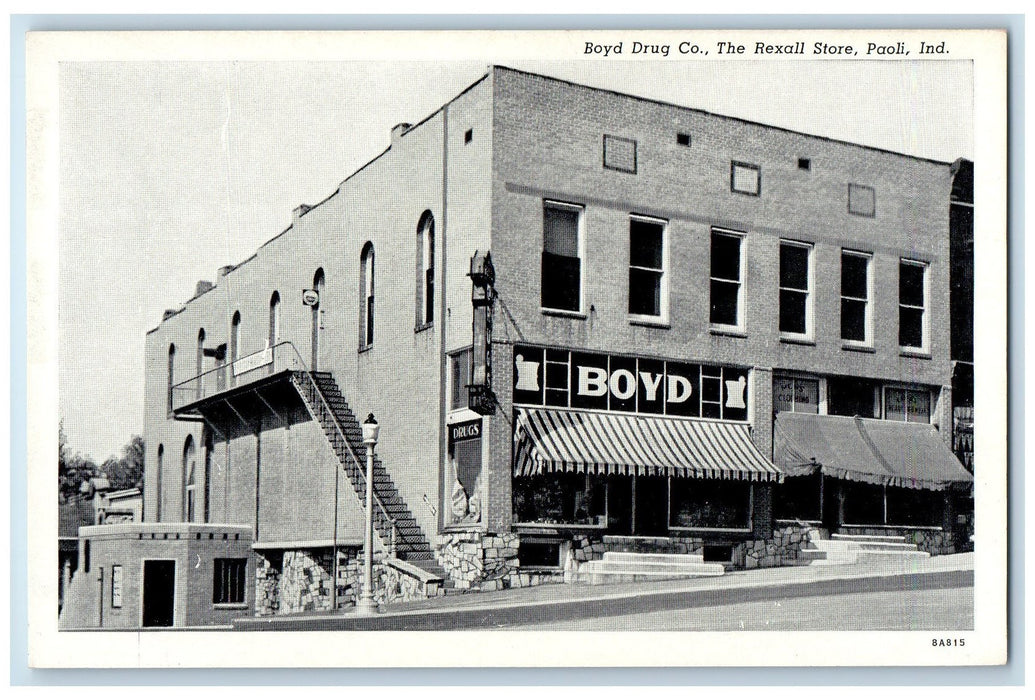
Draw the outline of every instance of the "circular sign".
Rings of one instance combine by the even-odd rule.
[[[315,290],[311,290],[307,289],[302,291],[302,301],[305,306],[316,306],[319,302],[319,293]]]

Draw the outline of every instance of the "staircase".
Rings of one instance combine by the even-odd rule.
[[[903,536],[858,535],[834,534],[828,539],[811,539],[809,549],[802,550],[802,554],[817,552],[809,555],[811,566],[822,566],[916,560],[929,558],[929,553],[918,550],[916,544],[906,543]]]
[[[314,419],[320,424],[356,494],[361,502],[365,502],[365,464],[366,447],[362,441],[362,428],[357,418],[345,400],[330,372],[294,371],[290,378]],[[375,456],[373,466],[373,523],[375,531],[389,554],[421,569],[436,579],[444,581],[449,578],[445,571],[436,561],[430,544],[379,458]]]
[[[722,576],[726,571],[721,563],[705,563],[701,554],[640,553],[636,552],[606,551],[602,559],[586,562],[579,567],[578,580],[592,585],[641,581],[656,581],[711,576]]]

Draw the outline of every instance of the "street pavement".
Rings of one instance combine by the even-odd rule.
[[[924,605],[942,611],[916,629],[937,629],[934,620],[973,621],[973,553],[928,558],[834,566],[804,566],[733,572],[717,577],[606,585],[558,584],[490,592],[447,596],[390,605],[382,614],[371,617],[325,613],[239,619],[234,624],[235,630],[402,630],[513,629],[686,629],[715,630],[740,629],[727,626],[734,605],[772,607],[771,624],[789,625],[770,629],[802,629],[793,621],[813,620],[803,629],[913,629],[901,626],[902,615],[872,614],[882,604],[900,607],[904,616]],[[820,596],[833,597],[829,602],[857,609],[856,614],[826,619],[807,616],[811,599]],[[624,617],[636,626],[607,627],[607,620]],[[683,611],[691,610],[702,611],[692,619]],[[955,594],[926,594],[939,591],[962,591]],[[752,619],[746,607],[740,619]],[[778,612],[775,603],[791,606]],[[940,629],[961,627],[955,624]]]

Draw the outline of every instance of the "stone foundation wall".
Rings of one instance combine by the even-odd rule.
[[[774,529],[772,538],[748,540],[733,547],[733,562],[735,566],[746,569],[765,568],[798,565],[800,558],[800,552],[810,541],[812,528],[805,525],[789,525]]]
[[[938,529],[918,529],[906,527],[883,526],[879,527],[842,527],[840,532],[847,535],[903,536],[908,544],[916,544],[919,550],[927,552],[933,556],[951,554],[961,551],[970,551],[961,547],[957,548],[954,535],[951,531]]]
[[[565,580],[563,568],[552,571],[519,571],[518,547],[520,536],[512,533],[494,534],[470,533],[451,533],[440,537],[436,550],[439,561],[449,576],[454,588],[464,591],[490,591],[539,585],[545,583],[559,583]]]
[[[330,548],[315,550],[287,550],[275,555],[258,553],[256,569],[256,616],[266,616],[304,612],[331,611],[334,603],[331,590],[333,571],[333,560]],[[409,574],[375,560],[373,570],[375,601],[381,604],[427,597],[425,583]],[[362,549],[357,547],[344,547],[337,550],[338,563],[337,578],[337,606],[339,610],[355,606],[362,590]]]

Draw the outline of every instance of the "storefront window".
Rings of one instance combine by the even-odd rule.
[[[878,383],[864,379],[832,377],[827,379],[828,401],[828,411],[829,415],[854,416],[870,418],[879,417]]]
[[[894,388],[885,388],[885,420],[924,423],[930,423],[930,392],[925,389],[916,389]]]
[[[513,480],[513,503],[515,520],[520,523],[550,523],[605,527],[607,520],[607,491],[605,478],[601,476],[569,473],[551,473],[525,477],[518,477]]]
[[[774,393],[773,397],[774,411],[818,414],[819,380],[787,377],[776,377],[774,381]]]
[[[449,463],[447,469],[447,501],[445,505],[446,525],[467,525],[480,523],[483,515],[482,492],[482,454],[481,419],[449,425]]]
[[[892,525],[921,526],[941,526],[944,506],[944,501],[942,492],[919,489],[887,487],[887,524]]]
[[[670,497],[670,528],[683,528],[747,529],[751,527],[751,484],[738,481],[721,481],[694,479],[672,479]]]

